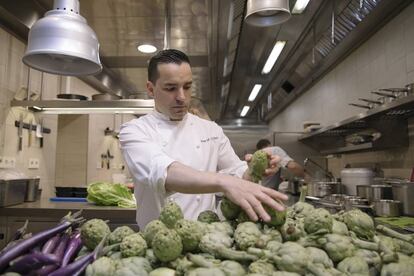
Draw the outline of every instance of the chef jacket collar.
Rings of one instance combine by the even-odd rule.
[[[167,121],[173,123],[178,123],[186,120],[188,116],[188,111],[187,113],[183,118],[182,120],[178,121],[173,121],[169,118],[170,117],[160,112],[155,109],[154,109],[152,114],[158,119],[159,119],[163,121]]]

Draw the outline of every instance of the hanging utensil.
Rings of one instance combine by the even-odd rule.
[[[363,98],[358,98],[358,100],[362,101],[376,105],[381,105],[382,103],[382,102],[374,100],[367,99]]]
[[[23,118],[23,114],[20,114],[18,130],[18,150],[21,151],[22,151],[23,134],[23,123],[24,125]]]
[[[36,126],[36,137],[39,138],[40,146],[41,149],[43,146],[43,133],[42,135],[43,129],[43,119],[41,118],[39,122]]]
[[[31,147],[32,133],[33,119],[31,119],[30,122],[28,130],[28,147]]]

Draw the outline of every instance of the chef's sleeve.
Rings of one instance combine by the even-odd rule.
[[[221,127],[217,126],[218,130],[218,142],[219,152],[218,169],[219,173],[223,173],[239,177],[241,178],[248,167],[246,162],[241,160],[235,153],[228,138],[224,133]]]
[[[144,129],[138,125],[130,123],[127,123],[121,126],[120,135],[120,141],[122,153],[129,170],[135,181],[143,185],[147,185],[161,196],[166,196],[165,182],[167,175],[167,170],[171,163],[175,161],[163,152],[159,145],[157,145],[149,135],[145,133]]]

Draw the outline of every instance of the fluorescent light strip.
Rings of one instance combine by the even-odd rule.
[[[259,92],[262,87],[262,85],[260,84],[255,84],[249,96],[248,101],[250,102],[254,101],[257,96]]]
[[[247,116],[246,115],[250,108],[250,106],[244,106],[240,114],[241,117]]]
[[[262,74],[268,74],[272,69],[277,60],[286,44],[286,41],[277,41],[274,46],[264,66],[262,70]]]
[[[306,8],[310,0],[297,0],[292,10],[292,14],[301,14]]]

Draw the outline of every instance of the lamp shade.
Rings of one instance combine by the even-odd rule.
[[[251,25],[261,27],[271,26],[273,25],[280,24],[286,21],[290,18],[289,0],[247,0],[247,10],[245,18],[245,22]]]
[[[97,37],[95,33],[87,24],[86,20],[79,13],[79,0],[55,0],[53,10],[47,12],[44,17],[37,21],[31,28],[29,33],[27,50],[23,58],[25,64],[38,70],[54,74],[77,76],[96,74],[102,70],[102,66],[99,57],[99,45]]]

